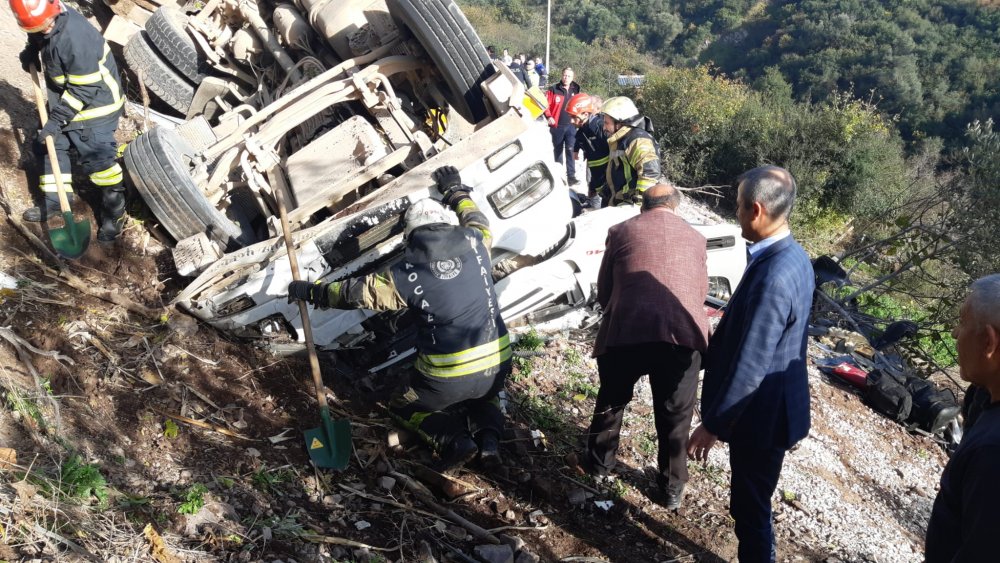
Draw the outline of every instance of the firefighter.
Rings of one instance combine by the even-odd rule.
[[[458,169],[446,165],[432,173],[447,209],[430,197],[413,203],[404,216],[404,252],[402,258],[385,272],[329,283],[291,282],[288,289],[289,299],[302,299],[320,308],[390,310],[408,308],[415,314],[417,327],[417,358],[409,382],[395,391],[389,405],[390,414],[404,426],[417,432],[441,457],[443,467],[450,468],[464,464],[479,455],[481,463],[488,468],[500,464],[499,441],[504,423],[498,395],[511,369],[512,352],[493,286],[490,257],[491,237],[487,220],[470,197],[470,188],[462,184]],[[459,414],[458,404],[465,408],[469,418]]]
[[[608,135],[610,157],[606,172],[606,179],[612,194],[612,206],[624,203],[640,204],[645,190],[659,182],[660,174],[660,164],[657,145],[651,134],[653,129],[649,119],[640,114],[632,100],[626,97],[620,96],[607,99],[602,108],[605,133]]]
[[[575,141],[575,151],[578,156],[581,151],[588,164],[588,205],[593,209],[601,208],[602,198],[605,202],[610,199],[606,189],[606,170],[609,159],[609,147],[606,134],[603,128],[603,119],[600,112],[600,98],[582,93],[574,96],[568,102],[565,110],[571,117],[571,122],[577,129]]]
[[[42,62],[48,94],[48,120],[38,134],[38,142],[44,146],[46,137],[53,137],[59,166],[68,197],[73,201],[70,147],[75,148],[79,156],[78,164],[89,177],[90,181],[102,191],[101,220],[97,239],[102,242],[113,242],[120,233],[124,222],[125,192],[122,167],[117,162],[118,150],[114,135],[124,102],[117,65],[104,38],[80,13],[56,0],[10,0],[10,6],[21,28],[28,33],[28,43],[20,55],[21,64],[26,71]],[[23,220],[35,222],[44,221],[59,210],[56,183],[47,153],[39,186],[44,196],[42,206],[26,209]]]

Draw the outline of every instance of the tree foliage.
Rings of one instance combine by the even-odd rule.
[[[603,95],[630,95],[656,126],[663,172],[681,186],[732,186],[738,174],[761,164],[776,164],[791,170],[800,188],[793,220],[796,235],[813,254],[834,253],[851,269],[852,287],[838,297],[841,310],[863,311],[874,328],[904,316],[920,322],[919,344],[932,362],[949,363],[954,344],[948,333],[971,279],[1000,271],[1000,258],[987,250],[1000,242],[1000,135],[989,118],[1000,108],[1000,10],[985,2],[922,0],[806,0],[800,1],[680,0],[582,0],[576,4],[554,3],[553,66],[573,65],[584,90]],[[508,27],[499,13],[501,1],[471,0],[474,22],[484,39],[531,42],[544,48],[544,1],[522,0],[529,23]],[[615,75],[633,72],[646,74],[646,83],[637,89],[614,86]],[[728,190],[723,201],[732,205],[734,190]]]
[[[1000,10],[994,5],[973,0],[781,0],[769,2],[762,0],[583,0],[553,3],[553,31],[577,39],[580,49],[603,39],[626,40],[662,64],[687,66],[710,65],[751,84],[777,70],[792,87],[797,100],[827,102],[844,91],[876,103],[883,113],[898,116],[902,139],[909,141],[931,136],[944,138],[953,147],[962,143],[967,123],[992,117],[1000,107]],[[532,21],[541,22],[541,31],[531,42],[544,48],[545,1],[535,0],[466,0],[472,6],[493,6],[498,16],[522,25]]]

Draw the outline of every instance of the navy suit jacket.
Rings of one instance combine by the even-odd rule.
[[[712,337],[707,351],[701,405],[703,426],[722,441],[751,446],[789,448],[808,434],[810,423],[810,403],[806,363],[807,329],[814,288],[813,270],[807,254],[790,235],[768,247],[752,262],[726,308],[724,316]]]

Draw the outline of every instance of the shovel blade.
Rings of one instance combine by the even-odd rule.
[[[91,232],[91,226],[89,220],[75,221],[71,211],[67,211],[62,214],[64,221],[64,226],[59,228],[49,228],[49,235],[54,249],[62,256],[69,259],[79,258],[86,250],[90,240]]]
[[[321,413],[322,424],[318,427],[309,429],[304,432],[306,447],[312,461],[317,467],[328,468],[340,470],[345,469],[349,464],[352,447],[350,421],[341,419],[331,420],[328,409],[323,409]]]

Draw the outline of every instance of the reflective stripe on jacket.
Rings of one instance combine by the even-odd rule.
[[[616,201],[624,201],[643,192],[657,183],[661,173],[657,145],[651,134],[642,128],[626,126],[620,129],[608,138],[610,157],[606,173],[607,180]]]
[[[416,363],[417,370],[428,376],[443,378],[476,375],[494,375],[512,356],[507,330],[501,316],[493,284],[489,246],[492,238],[487,219],[470,198],[464,197],[452,203],[462,226],[441,224],[422,227],[411,232],[402,260],[391,267],[388,273],[373,274],[329,284],[331,306],[389,310],[407,307],[416,313],[418,357]]]
[[[577,130],[575,150],[581,151],[590,169],[590,174],[588,186],[593,195],[604,187],[606,183],[606,167],[609,161],[609,154],[610,150],[606,133],[603,128],[603,119],[601,114],[596,114],[589,119],[587,123]]]
[[[50,94],[50,118],[59,120],[68,129],[91,127],[117,121],[125,101],[121,88],[118,68],[109,46],[98,31],[81,14],[69,7],[65,7],[65,11],[56,18],[54,28],[47,34],[32,34],[31,40],[38,42],[43,59],[46,80],[49,91],[58,97],[54,100]]]
[[[496,374],[502,363],[510,360],[512,354],[506,328],[501,316],[493,284],[490,256],[480,231],[470,228],[445,225],[431,225],[412,232],[402,261],[390,268],[396,289],[411,310],[417,313],[418,333],[417,339],[418,357],[415,367],[423,374],[435,377],[453,377]]]

